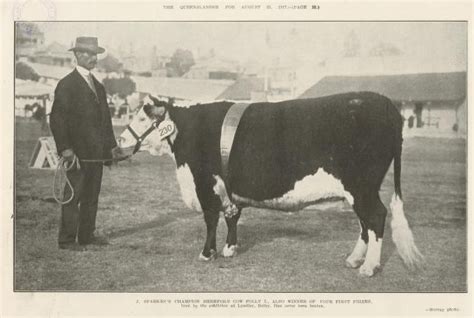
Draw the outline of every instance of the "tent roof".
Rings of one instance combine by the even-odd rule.
[[[24,98],[40,97],[45,95],[54,94],[54,87],[43,83],[32,81],[27,81],[16,79],[15,82],[15,97],[19,98],[23,97]]]

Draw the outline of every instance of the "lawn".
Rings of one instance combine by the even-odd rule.
[[[202,215],[187,209],[181,199],[176,180],[174,163],[169,157],[155,157],[141,153],[111,169],[105,169],[97,222],[98,230],[110,237],[111,245],[93,248],[81,253],[57,249],[57,234],[59,218],[59,206],[51,200],[53,171],[28,169],[28,163],[37,139],[42,134],[36,122],[17,121],[16,130],[15,291],[116,291],[139,292],[463,292],[467,291],[466,174],[466,141],[458,139],[409,138],[405,141],[402,161],[402,186],[405,204],[405,211],[419,249],[425,255],[426,265],[423,271],[411,272],[405,268],[392,243],[388,225],[382,253],[382,269],[374,278],[361,278],[356,270],[344,268],[345,255],[352,250],[359,231],[358,220],[348,205],[319,210],[311,208],[295,213],[290,213],[250,208],[244,209],[239,226],[239,254],[230,260],[220,257],[209,263],[199,262],[198,257],[205,240],[205,225]],[[393,172],[391,168],[381,190],[382,201],[388,206],[393,190]],[[218,229],[218,248],[222,250],[227,230],[222,216]]]

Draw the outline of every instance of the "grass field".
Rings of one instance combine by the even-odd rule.
[[[353,248],[359,229],[356,217],[348,206],[323,210],[308,209],[292,214],[282,212],[248,208],[244,209],[239,226],[239,254],[233,259],[219,258],[207,264],[197,260],[205,240],[205,224],[201,214],[190,211],[182,203],[176,180],[174,163],[167,157],[153,157],[141,152],[129,162],[123,162],[110,170],[105,169],[97,222],[98,230],[110,237],[111,245],[96,248],[80,253],[57,249],[57,234],[59,218],[59,206],[51,201],[53,172],[26,168],[36,141],[41,132],[38,123],[21,121],[16,126],[15,290],[20,291],[98,291],[160,292],[459,292],[466,291],[467,262],[466,219],[466,144],[464,140],[414,138],[405,140],[402,167],[402,186],[404,193],[405,211],[419,248],[426,258],[425,270],[412,272],[405,268],[395,249],[388,225],[382,253],[382,269],[374,278],[361,278],[356,270],[344,268],[344,258]],[[391,168],[381,190],[382,201],[387,205],[393,192],[393,174]],[[222,216],[218,229],[218,248],[222,250],[227,230]]]

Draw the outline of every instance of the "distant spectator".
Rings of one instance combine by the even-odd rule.
[[[110,113],[111,118],[113,118],[115,116],[116,110],[115,106],[113,102],[109,102],[108,105]]]
[[[29,104],[26,104],[24,107],[24,111],[25,117],[31,117],[33,112],[33,106]]]
[[[33,113],[32,117],[36,120],[38,121],[42,121],[44,118],[46,114],[44,107],[37,103],[36,103],[34,104],[33,105]]]
[[[408,119],[408,128],[413,128],[414,126],[414,124],[415,116],[411,115]]]
[[[122,118],[122,116],[127,114],[128,113],[128,109],[129,105],[126,103],[125,103],[121,105],[119,109],[118,117],[121,118]]]
[[[424,125],[424,123],[422,119],[423,105],[423,103],[421,102],[416,102],[415,105],[414,114],[416,117],[416,127],[418,128],[422,128]]]

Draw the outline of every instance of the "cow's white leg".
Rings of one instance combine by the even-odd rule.
[[[362,239],[362,235],[364,230],[361,221],[359,221],[360,230],[360,234],[355,246],[352,252],[346,260],[346,266],[350,268],[358,268],[363,262],[365,258],[367,251],[367,243]]]
[[[364,261],[367,252],[368,246],[368,244],[364,242],[361,236],[360,235],[353,250],[349,257],[346,260],[346,266],[350,268],[358,268]]]
[[[237,245],[232,245],[226,244],[223,249],[222,254],[225,257],[232,257],[237,255],[237,253],[236,248],[237,250]]]
[[[216,183],[213,189],[216,195],[218,195],[221,201],[222,206],[224,213],[225,218],[229,218],[237,214],[239,210],[235,204],[233,204],[228,195],[226,189],[225,185],[223,181],[219,176],[215,175],[214,176]]]
[[[380,267],[380,261],[382,242],[382,238],[377,238],[375,232],[369,229],[368,234],[368,247],[366,257],[364,262],[360,268],[359,273],[364,276],[370,277],[374,275],[375,271]]]

